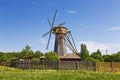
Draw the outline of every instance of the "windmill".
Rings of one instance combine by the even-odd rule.
[[[63,26],[65,23],[65,22],[62,23],[56,26],[54,26],[55,21],[57,13],[57,10],[56,10],[54,15],[52,23],[51,22],[47,17],[47,20],[50,26],[50,30],[42,36],[45,37],[46,35],[50,35],[49,36],[47,44],[46,49],[48,49],[51,37],[52,34],[56,35],[55,36],[54,51],[55,52],[59,55],[57,56],[65,56],[63,55],[67,53],[66,48],[67,46],[71,51],[72,49],[73,53],[77,53],[77,50],[72,36],[71,31],[68,31],[68,28],[67,28]]]

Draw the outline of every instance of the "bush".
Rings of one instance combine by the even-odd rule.
[[[57,53],[50,51],[52,52],[49,52],[45,53],[45,59],[48,60],[59,60],[59,58],[57,54]]]

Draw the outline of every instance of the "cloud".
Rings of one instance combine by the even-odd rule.
[[[67,13],[73,14],[77,13],[77,11],[69,10],[71,11],[67,11]]]
[[[99,49],[103,54],[107,54],[106,53],[107,50],[108,54],[110,54],[118,52],[120,49],[120,45],[118,44],[105,44],[91,41],[86,41],[82,42],[79,42],[79,47],[80,46],[80,44],[83,44],[81,43],[86,44],[87,48],[90,53],[97,51]],[[77,45],[78,47],[78,42]]]
[[[120,31],[120,26],[117,26],[109,28],[106,30],[115,31]]]

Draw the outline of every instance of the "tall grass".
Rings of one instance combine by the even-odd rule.
[[[107,73],[101,72],[85,71],[73,70],[25,70],[12,68],[4,67],[0,67],[0,80],[120,80],[120,75],[119,73],[105,72]]]

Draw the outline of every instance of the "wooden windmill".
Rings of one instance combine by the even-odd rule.
[[[72,35],[70,30],[69,32],[67,28],[63,26],[65,23],[65,22],[62,23],[56,26],[54,26],[55,21],[57,12],[57,10],[56,10],[54,15],[52,23],[50,21],[47,17],[47,19],[50,26],[50,31],[43,35],[43,37],[49,34],[49,36],[46,49],[48,49],[51,37],[52,34],[56,35],[55,36],[54,51],[55,52],[59,55],[57,56],[64,56],[67,52],[66,47],[67,47],[75,53],[77,53],[77,51]]]

